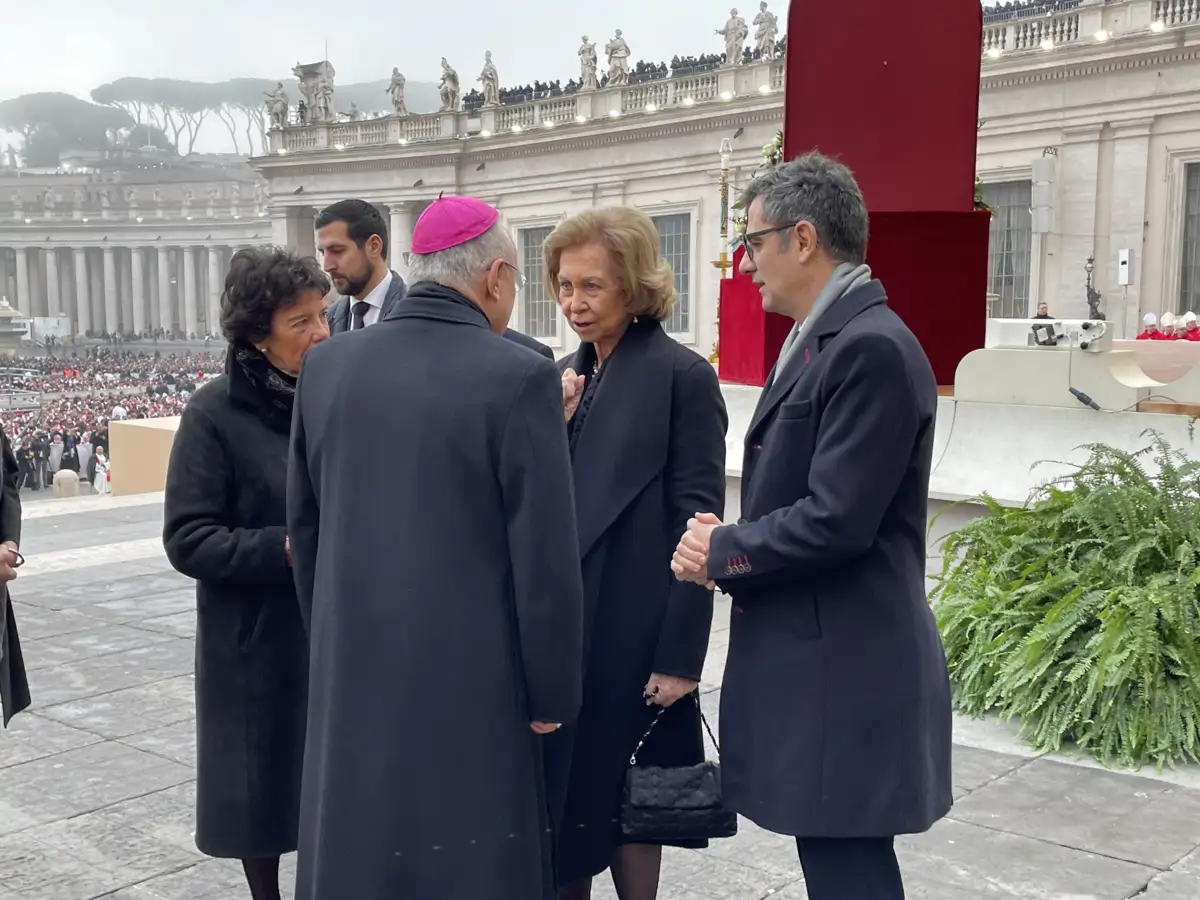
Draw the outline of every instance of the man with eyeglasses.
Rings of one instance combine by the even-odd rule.
[[[729,806],[769,831],[795,836],[809,900],[904,900],[893,836],[927,830],[951,808],[951,703],[944,651],[925,594],[926,519],[937,394],[931,366],[915,337],[887,304],[886,292],[865,264],[869,220],[862,194],[847,167],[815,152],[774,168],[751,183],[743,199],[749,217],[741,270],[759,284],[764,308],[796,321],[761,395],[745,437],[740,522],[726,526],[706,512],[692,519],[671,563],[677,578],[718,585],[733,601],[720,719],[723,789]]]

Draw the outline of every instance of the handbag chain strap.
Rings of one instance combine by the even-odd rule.
[[[660,707],[644,733],[637,743],[629,760],[630,766],[635,766],[637,762],[637,756],[657,724],[662,715],[667,711],[668,707]],[[699,712],[703,726],[719,757],[720,747],[703,711],[700,701],[699,691],[695,690],[691,695]]]

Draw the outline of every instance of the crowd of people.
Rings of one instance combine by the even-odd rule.
[[[50,357],[12,357],[0,369],[7,390],[35,393],[28,406],[11,406],[0,410],[0,418],[18,463],[19,486],[36,491],[49,487],[56,471],[65,468],[76,472],[99,492],[107,491],[108,422],[113,419],[165,417],[179,415],[199,383],[223,370],[223,357],[210,353],[145,353],[89,347],[81,354],[68,353]]]
[[[1151,312],[1143,317],[1143,331],[1137,335],[1137,340],[1169,341],[1182,340],[1200,342],[1200,323],[1198,323],[1196,313],[1189,311],[1180,316],[1167,312],[1162,314],[1161,319]]]

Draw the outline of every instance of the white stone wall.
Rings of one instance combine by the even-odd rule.
[[[1094,281],[1110,320],[1123,323],[1127,333],[1133,333],[1143,312],[1177,311],[1183,235],[1184,166],[1200,160],[1200,54],[1193,47],[1200,38],[1200,20],[1153,31],[1150,3],[1125,2],[1104,9],[1103,42],[1085,29],[1076,44],[985,60],[981,93],[978,171],[983,182],[1029,181],[1034,161],[1048,151],[1058,153],[1053,229],[1035,242],[1029,312],[1039,300],[1046,300],[1053,315],[1079,318],[1087,313],[1084,264],[1089,254],[1095,257]],[[1133,250],[1133,280],[1127,289],[1118,285],[1118,251]]]

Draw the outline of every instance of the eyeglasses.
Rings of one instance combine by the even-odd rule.
[[[789,223],[745,234],[743,237],[743,244],[748,258],[753,262],[758,248],[752,242],[772,234],[778,233],[795,228],[799,221],[795,221]]]
[[[526,281],[524,274],[514,264],[510,263],[505,260],[501,260],[504,266],[512,269],[514,273],[516,286],[518,291],[524,288]]]

